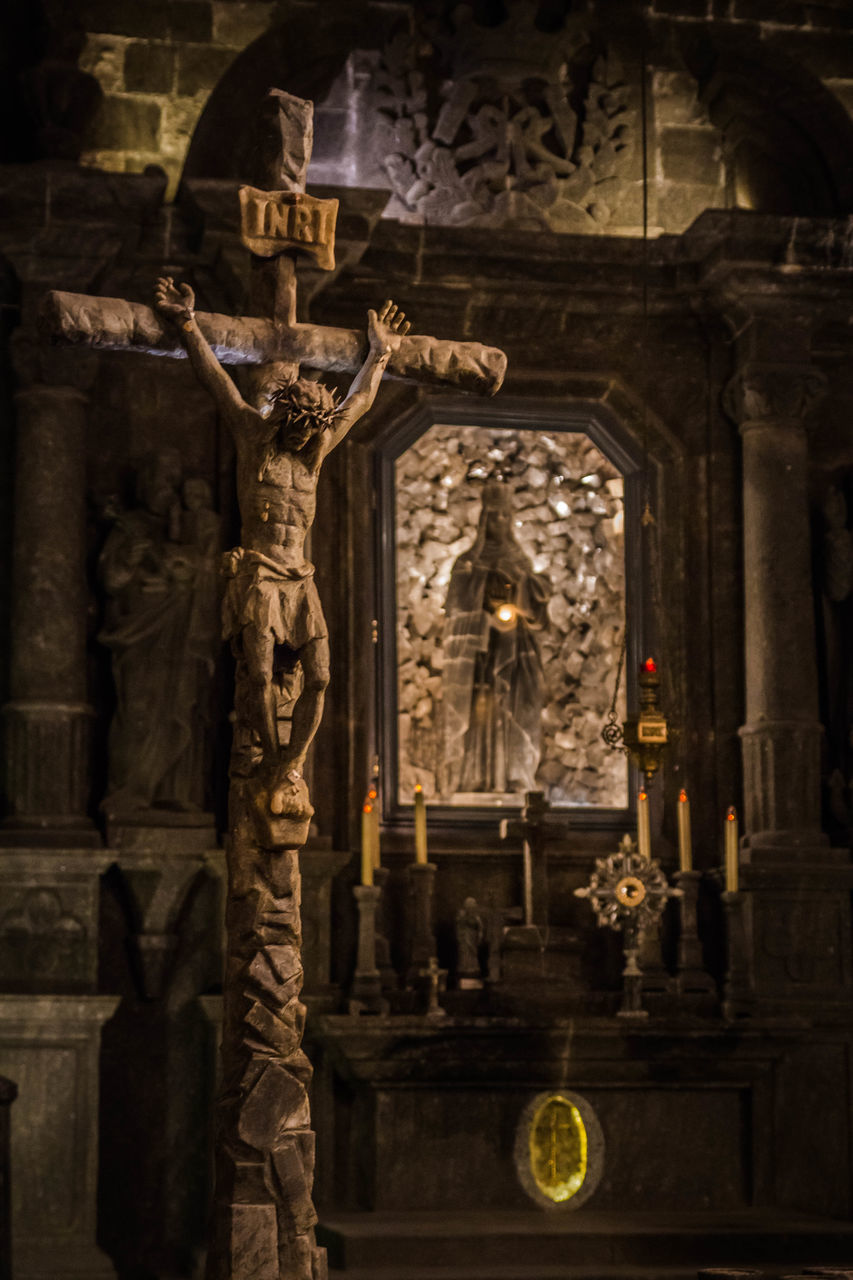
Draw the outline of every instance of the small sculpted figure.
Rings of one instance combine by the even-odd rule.
[[[493,480],[485,485],[478,532],[471,548],[459,556],[452,568],[445,608],[444,656],[444,793],[515,793],[533,790],[540,756],[541,718],[544,696],[544,674],[535,633],[546,626],[550,584],[546,576],[537,573],[514,536],[511,493],[505,484]]]
[[[215,635],[208,624],[202,641],[198,623],[192,627],[199,560],[197,549],[182,542],[180,486],[182,461],[176,449],[164,449],[142,460],[137,476],[137,506],[117,513],[99,560],[99,573],[108,597],[105,624],[98,639],[111,651],[117,705],[109,736],[109,787],[102,808],[115,818],[154,808],[190,809],[197,806],[190,793],[198,793],[200,779],[191,780],[192,770],[185,758],[192,750],[198,682],[187,671],[193,665],[192,649],[204,645],[207,662],[211,662]]]
[[[456,916],[457,962],[457,977],[460,984],[465,986],[482,985],[479,951],[485,936],[485,929],[476,899],[468,896]]]
[[[305,541],[315,517],[317,484],[323,460],[373,404],[388,359],[410,327],[390,300],[377,312],[368,312],[369,354],[341,405],[323,385],[300,377],[298,367],[280,362],[263,365],[253,378],[250,399],[246,400],[213,353],[195,322],[193,289],[165,277],[157,282],[156,308],[176,326],[199,381],[208,390],[233,435],[237,452],[237,487],[242,527],[241,544],[224,556],[227,584],[223,612],[224,637],[231,640],[238,663],[238,686],[244,671],[245,694],[238,707],[257,741],[261,758],[258,773],[264,800],[272,814],[296,818],[310,817],[312,812],[302,774],[306,755],[320,722],[330,672],[327,629],[313,575],[314,567],[305,557]],[[303,685],[293,707],[289,740],[282,743],[278,729],[280,674],[299,668]]]

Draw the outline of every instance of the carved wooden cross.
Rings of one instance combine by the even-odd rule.
[[[295,256],[308,255],[324,270],[334,267],[334,232],[338,201],[317,199],[305,193],[305,180],[312,146],[312,105],[275,89],[269,91],[253,171],[268,189],[245,186],[240,189],[241,239],[252,254],[253,300],[266,316],[233,318],[213,313],[196,313],[198,325],[219,360],[226,364],[262,364],[279,361],[331,372],[357,373],[367,353],[366,334],[347,329],[296,323]],[[123,300],[52,291],[43,298],[39,327],[51,340],[106,350],[133,351],[184,359],[186,351],[152,308]],[[499,389],[507,366],[504,352],[473,342],[453,342],[410,333],[392,355],[387,372],[393,377],[491,394]]]
[[[524,925],[544,929],[548,926],[549,902],[547,859],[547,847],[550,840],[563,838],[568,830],[568,823],[549,820],[550,807],[542,791],[526,792],[524,808],[519,819],[503,819],[500,831],[502,839],[521,839],[523,843]]]
[[[308,819],[287,814],[273,820],[268,802],[259,810],[254,778],[232,769],[229,803],[227,942],[222,1053],[223,1087],[219,1105],[216,1201],[206,1280],[325,1280],[325,1252],[316,1245],[311,1195],[314,1145],[307,1088],[311,1070],[300,1047],[303,1024],[299,852],[308,835]],[[336,201],[315,200],[304,191],[310,153],[312,105],[273,89],[267,97],[265,121],[259,136],[254,174],[264,185],[240,190],[241,236],[252,255],[253,301],[263,316],[249,319],[197,314],[195,322],[221,362],[264,365],[279,361],[333,372],[358,371],[367,352],[367,336],[353,331],[296,323],[295,255],[308,253],[322,269],[333,266]],[[125,301],[54,292],[46,296],[41,321],[51,339],[105,349],[132,350],[179,357],[186,353],[152,309]],[[429,337],[404,336],[387,365],[393,376],[494,393],[502,382],[506,361],[502,352],[472,343],[443,342]],[[198,340],[191,317],[184,324]]]

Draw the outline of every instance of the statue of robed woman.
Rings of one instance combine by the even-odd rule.
[[[443,704],[444,708],[443,794],[448,797],[458,793],[521,793],[534,789],[541,748],[541,721],[545,684],[536,633],[547,626],[548,577],[535,573],[530,560],[515,539],[511,493],[507,485],[493,480],[485,486],[478,530],[474,543],[453,564],[445,607]]]

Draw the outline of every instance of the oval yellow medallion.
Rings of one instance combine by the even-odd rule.
[[[587,1131],[578,1108],[564,1096],[554,1094],[546,1098],[536,1110],[530,1123],[529,1142],[530,1164],[532,1176],[540,1192],[555,1203],[565,1202],[577,1193],[583,1184],[587,1171]]]

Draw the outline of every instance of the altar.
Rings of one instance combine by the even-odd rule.
[[[606,5],[330,5],[166,0],[149,13],[92,5],[39,64],[30,133],[2,167],[0,321],[10,357],[0,368],[4,459],[0,507],[15,514],[4,656],[5,814],[0,825],[0,1073],[9,1079],[14,1279],[340,1280],[692,1280],[703,1267],[771,1276],[853,1264],[851,636],[853,632],[853,366],[849,327],[853,52],[837,4],[768,19],[757,0],[711,17],[687,0],[610,12]]]

